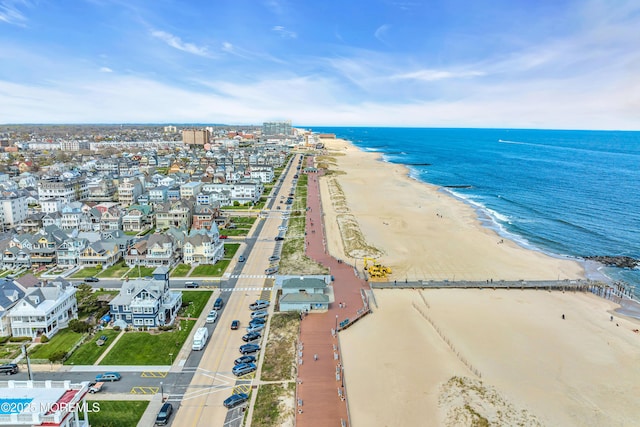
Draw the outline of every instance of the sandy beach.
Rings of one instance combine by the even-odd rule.
[[[569,426],[636,425],[640,410],[634,401],[640,385],[640,346],[639,321],[614,313],[618,305],[588,293],[509,290],[386,290],[376,291],[373,313],[340,334],[352,426],[445,426],[478,425]],[[496,280],[577,279],[585,277],[581,263],[522,248],[480,225],[475,210],[431,186],[409,179],[407,168],[379,161],[376,153],[363,152],[343,140],[324,140],[328,154],[317,159],[332,171],[320,181],[329,253],[362,267],[362,257],[373,255],[394,270],[390,280]]]
[[[381,263],[391,267],[393,272],[391,280],[535,280],[575,279],[584,277],[584,268],[575,261],[550,257],[540,252],[525,249],[481,226],[475,210],[466,204],[440,191],[437,187],[424,184],[408,177],[408,169],[402,166],[379,161],[379,154],[361,151],[347,141],[324,139],[329,154],[319,159],[319,163],[325,163],[339,172],[321,180],[321,186],[329,251],[339,257],[363,267],[362,256],[379,254],[378,258]],[[372,251],[344,248],[341,237],[346,233],[340,228],[349,223],[355,218],[364,237]],[[344,193],[345,203],[335,196],[340,190]]]

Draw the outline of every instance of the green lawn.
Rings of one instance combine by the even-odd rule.
[[[188,320],[184,320],[180,322],[181,330],[175,329],[171,331],[161,332],[126,332],[101,362],[100,365],[169,365],[178,353],[188,336],[196,321]]]
[[[130,270],[130,267],[126,265],[127,264],[123,261],[117,263],[105,270],[101,273],[101,277],[116,278],[122,277],[126,273]]]
[[[35,349],[29,352],[29,357],[32,359],[48,359],[53,354],[64,351],[66,353],[71,350],[74,345],[81,339],[82,334],[74,332],[69,329],[63,329],[56,334],[48,343],[38,345]]]
[[[73,278],[77,278],[81,279],[87,277],[96,276],[100,273],[102,272],[102,268],[92,267],[84,267],[69,277]]]
[[[239,226],[244,224],[246,228],[250,228],[256,220],[258,218],[254,217],[231,217],[231,221],[235,224]]]
[[[221,232],[225,233],[228,236],[247,236],[248,232],[249,232],[250,228],[238,228],[236,229],[223,229]]]
[[[225,243],[224,246],[224,257],[225,259],[229,259],[233,258],[233,257],[237,251],[239,249],[240,245],[239,243]]]
[[[137,267],[133,267],[129,273],[129,277],[135,278],[139,278],[148,276],[152,276],[153,272],[156,268],[157,267],[144,267],[141,266]]]
[[[182,293],[182,298],[183,304],[189,304],[189,307],[183,312],[180,313],[180,315],[188,315],[188,317],[199,317],[207,303],[213,291],[186,291]]]
[[[143,400],[124,400],[120,401],[92,400],[89,396],[87,403],[89,410],[89,421],[92,427],[136,427],[148,406],[149,401]],[[80,410],[80,419],[83,419],[83,412]]]
[[[88,340],[79,347],[71,356],[71,357],[64,362],[65,365],[93,365],[109,346],[117,336],[120,333],[111,329],[107,329],[98,332],[92,339]],[[96,345],[96,342],[102,334],[109,338],[103,346]]]
[[[186,277],[191,268],[191,266],[186,264],[180,264],[174,268],[170,275],[172,277]]]
[[[224,259],[219,261],[214,265],[208,264],[199,266],[194,269],[191,275],[193,277],[221,277],[226,270],[229,264],[230,260]]]

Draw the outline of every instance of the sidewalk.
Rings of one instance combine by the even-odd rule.
[[[335,298],[326,313],[314,313],[305,317],[301,324],[300,342],[303,348],[302,364],[298,366],[298,411],[296,415],[296,427],[349,426],[348,409],[338,337],[332,334],[340,322],[357,317],[357,311],[363,307],[361,289],[369,290],[368,283],[356,276],[352,266],[338,261],[326,253],[322,212],[318,178],[322,175],[310,173],[308,183],[307,205],[309,209],[307,213],[307,256],[329,268],[330,274],[334,277],[333,288]]]

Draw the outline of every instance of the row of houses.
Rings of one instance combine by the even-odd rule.
[[[123,259],[128,266],[142,266],[151,267],[164,266],[171,267],[180,262],[188,264],[214,264],[224,257],[224,244],[220,237],[218,229],[215,224],[209,229],[188,229],[171,226],[164,232],[151,233],[143,236],[129,235],[120,230],[93,232],[64,231],[55,225],[47,226],[34,233],[24,233],[11,235],[0,241],[0,268],[13,271],[20,271],[31,268],[46,269],[54,266],[70,268],[93,266],[101,266],[104,270]]]
[[[34,339],[46,335],[49,339],[62,329],[68,327],[69,321],[78,317],[78,308],[76,296],[77,289],[64,279],[59,278],[51,282],[43,283],[31,274],[17,279],[0,278],[0,336],[30,337]],[[115,325],[122,327],[145,328],[153,328],[174,324],[182,304],[182,292],[170,290],[169,277],[169,270],[166,266],[155,269],[150,279],[124,280],[118,296],[110,301],[110,313]]]

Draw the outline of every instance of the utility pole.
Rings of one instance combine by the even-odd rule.
[[[26,344],[23,344],[22,348],[24,357],[25,357],[27,362],[28,378],[31,381],[33,381],[32,373],[30,365],[30,361],[29,359],[28,352]]]

